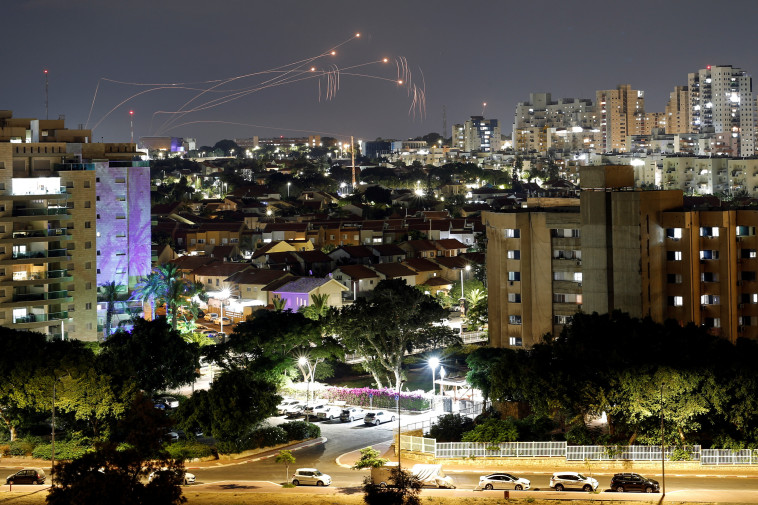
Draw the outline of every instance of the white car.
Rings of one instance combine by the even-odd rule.
[[[367,413],[364,417],[364,423],[368,425],[373,425],[375,426],[387,422],[395,421],[395,415],[386,411],[381,410],[377,411],[372,411]]]
[[[303,410],[303,414],[307,417],[317,417],[317,411],[325,407],[327,404],[325,400],[316,400],[307,405]]]
[[[342,409],[339,419],[343,422],[351,422],[356,420],[363,419],[365,415],[365,411],[360,407],[346,407]]]
[[[178,408],[179,404],[179,401],[175,398],[171,396],[163,396],[158,398],[158,402],[162,403],[168,408],[175,409],[173,408]]]
[[[331,484],[331,478],[329,475],[321,473],[318,469],[312,468],[299,468],[294,473],[291,480],[292,484],[296,486],[303,485],[327,486]]]
[[[184,476],[183,481],[184,485],[194,484],[196,479],[195,475],[189,472],[184,472]],[[148,477],[148,481],[151,482],[155,479],[158,473],[163,472],[167,472],[170,470],[165,467],[155,472],[151,472]]]
[[[285,410],[284,415],[289,418],[296,418],[304,415],[305,404],[296,404],[290,406]]]
[[[217,313],[206,313],[203,318],[207,321],[213,322],[217,322],[219,318],[219,314]]]
[[[579,489],[587,492],[596,490],[599,484],[597,480],[591,477],[587,477],[577,472],[555,472],[551,477],[549,486],[557,491],[562,491],[565,489]]]
[[[282,415],[286,414],[290,407],[297,405],[301,405],[303,403],[299,400],[293,399],[284,399],[276,408],[278,414]]]
[[[479,483],[478,487],[488,490],[497,489],[503,489],[526,490],[530,489],[530,481],[526,479],[517,477],[507,473],[495,473],[480,477]]]
[[[330,421],[334,419],[339,419],[342,412],[342,407],[335,405],[327,405],[317,411],[316,414],[319,420]]]

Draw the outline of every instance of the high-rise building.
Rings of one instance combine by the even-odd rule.
[[[671,134],[678,134],[691,133],[690,122],[690,105],[689,90],[687,86],[676,86],[670,96],[665,109],[666,119],[666,133]]]
[[[599,149],[603,152],[627,152],[630,148],[628,141],[629,137],[643,134],[645,120],[644,91],[631,89],[630,85],[620,85],[614,90],[597,90],[596,95],[596,124],[600,132]]]
[[[732,154],[736,156],[751,156],[755,153],[756,104],[752,89],[752,78],[744,70],[727,65],[722,66],[708,66],[688,75],[690,127],[692,133],[707,133],[726,134],[737,140],[738,150]]]
[[[548,147],[548,143],[552,141],[546,137],[548,129],[564,130],[591,129],[594,125],[594,119],[595,109],[590,99],[564,98],[553,101],[550,93],[530,93],[529,102],[518,102],[516,109],[513,125],[513,141],[515,150],[527,152],[534,150],[538,152],[544,152]]]
[[[650,317],[659,323],[668,319],[705,326],[712,333],[733,342],[740,337],[758,339],[758,237],[756,233],[758,210],[685,207],[682,190],[632,191],[633,178],[631,166],[582,167],[580,200],[552,201],[552,207],[534,206],[503,213],[485,212],[482,216],[488,234],[487,265],[489,291],[489,329],[491,345],[499,347],[532,346],[548,333],[557,335],[577,311],[605,313],[615,310],[627,312],[634,317]]]
[[[0,325],[84,340],[95,340],[98,335],[97,295],[99,285],[113,281],[129,290],[139,277],[148,274],[150,267],[150,180],[148,162],[134,161],[136,145],[91,143],[90,130],[66,130],[63,119],[47,120],[13,118],[10,111],[0,111]]]
[[[501,134],[498,119],[486,119],[482,116],[470,116],[472,117],[463,124],[459,124],[453,125],[452,136],[452,147],[469,152],[494,152],[500,150],[501,146]]]

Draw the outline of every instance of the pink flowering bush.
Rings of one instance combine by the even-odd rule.
[[[326,389],[323,396],[330,402],[339,401],[343,401],[351,405],[355,405],[368,408],[370,406],[381,409],[396,409],[396,403],[395,397],[398,393],[393,389],[387,388],[383,389],[361,388],[349,388],[331,387]],[[428,410],[430,407],[428,398],[419,393],[401,392],[399,400],[401,409],[406,410],[415,411]]]

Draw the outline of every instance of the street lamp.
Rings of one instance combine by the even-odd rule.
[[[463,331],[463,320],[465,308],[465,304],[464,281],[464,269],[466,272],[470,271],[470,265],[466,265],[465,268],[461,268],[461,288],[460,311],[461,322],[460,333],[462,337]]]
[[[224,318],[223,309],[223,305],[224,301],[228,299],[231,293],[229,288],[225,288],[218,292],[217,293],[217,297],[220,302],[220,333],[223,333],[223,316]],[[224,334],[224,341],[226,343],[226,338]]]
[[[433,357],[428,360],[428,363],[432,371],[432,405],[429,406],[433,408],[434,399],[435,391],[435,370],[440,363],[439,359],[437,357]]]
[[[290,196],[290,188],[291,182],[287,182],[287,198],[291,197]]]
[[[446,374],[444,367],[441,366],[440,369],[441,384],[440,385],[440,395],[443,396],[444,396],[443,391],[443,384],[444,378]]]
[[[298,364],[299,364],[303,373],[304,378],[307,382],[306,407],[305,414],[307,423],[309,420],[309,415],[306,409],[309,407],[310,395],[310,383],[313,373],[311,365],[309,361],[305,356],[301,356],[298,360]],[[304,366],[307,366],[308,372],[307,377],[303,368]]]

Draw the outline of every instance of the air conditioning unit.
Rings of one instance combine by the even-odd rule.
[[[582,287],[582,283],[578,283],[578,287]]]

